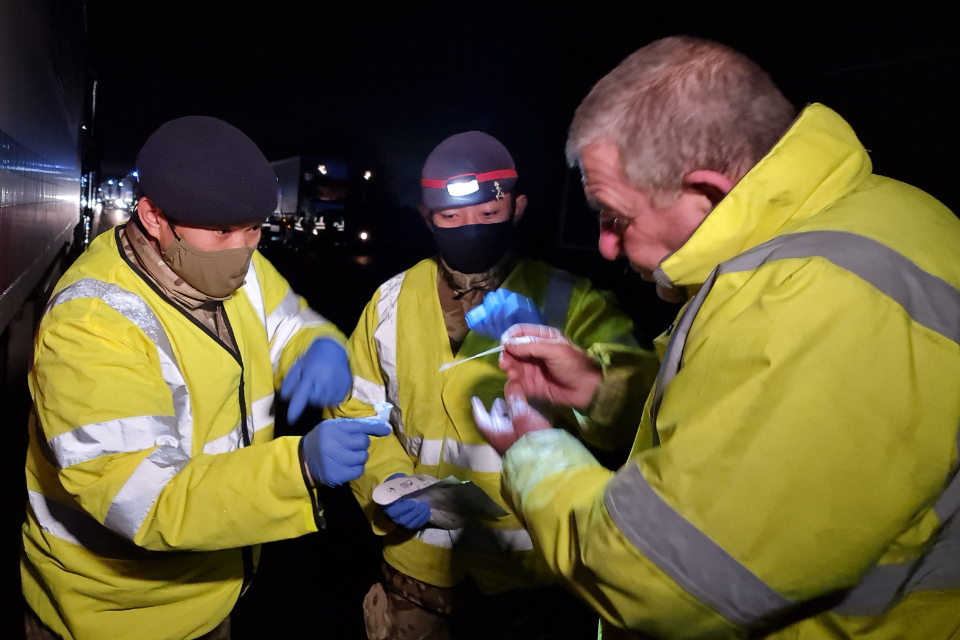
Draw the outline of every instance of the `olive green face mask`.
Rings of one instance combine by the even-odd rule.
[[[245,247],[211,251],[200,250],[182,239],[171,226],[176,240],[166,249],[162,251],[163,260],[171,269],[187,283],[199,291],[214,298],[226,299],[243,285],[255,248]]]

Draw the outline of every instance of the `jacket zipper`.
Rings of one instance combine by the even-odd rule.
[[[244,448],[251,445],[251,435],[249,431],[245,397],[244,364],[239,353],[239,345],[222,302],[218,305],[231,340],[237,349],[236,354],[216,336],[215,338],[227,351],[233,355],[240,367],[239,400],[241,419],[241,435]],[[244,594],[251,584],[254,573],[254,566],[251,546],[245,546],[240,548],[244,575],[240,595]]]

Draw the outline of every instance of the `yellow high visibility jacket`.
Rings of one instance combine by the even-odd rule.
[[[935,199],[913,187],[873,174],[869,157],[848,124],[826,107],[814,104],[725,198],[684,246],[661,262],[658,278],[696,293],[675,325],[629,461],[615,474],[597,465],[578,442],[557,429],[524,436],[504,456],[505,491],[550,567],[612,624],[639,632],[636,637],[916,640],[946,640],[960,633],[960,485],[956,479],[960,393],[960,221]]]
[[[259,543],[298,536],[317,530],[317,496],[306,487],[296,437],[273,438],[273,393],[294,361],[320,335],[346,341],[333,325],[311,310],[259,253],[255,253],[244,286],[223,304],[239,354],[230,350],[205,327],[173,305],[119,248],[115,233],[101,235],[58,282],[37,332],[29,384],[34,401],[26,466],[28,501],[21,564],[23,591],[29,605],[49,627],[66,639],[132,638],[164,640],[194,638],[208,632],[230,613],[259,556]]]
[[[488,408],[496,397],[502,397],[506,379],[494,355],[467,362],[441,373],[438,367],[454,360],[437,291],[438,263],[429,258],[384,283],[369,302],[350,340],[351,364],[355,376],[352,396],[336,412],[339,416],[356,417],[373,415],[372,403],[386,399],[395,406],[391,419],[395,435],[372,440],[364,475],[350,485],[378,535],[384,535],[384,560],[403,573],[434,586],[451,587],[469,574],[485,592],[494,592],[553,581],[542,565],[536,565],[529,536],[512,514],[482,526],[450,531],[429,526],[414,533],[394,525],[372,500],[372,490],[394,473],[421,474],[441,478],[452,476],[475,483],[500,503],[501,457],[482,438],[472,418],[471,396],[480,397]],[[635,371],[634,383],[648,389],[655,376],[656,359],[637,347],[631,335],[632,321],[617,308],[610,293],[593,290],[589,281],[532,260],[521,260],[501,286],[535,300],[548,323],[561,329],[577,344],[591,350],[607,364]],[[588,441],[600,444],[629,443],[636,431],[636,421],[599,423],[579,415],[579,430]],[[496,346],[497,342],[470,331],[455,358],[461,360]]]

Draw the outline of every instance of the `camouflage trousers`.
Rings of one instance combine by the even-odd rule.
[[[494,595],[484,595],[469,581],[451,588],[440,588],[416,580],[383,563],[384,580],[373,585],[362,602],[368,640],[466,640],[495,638],[502,640],[594,640],[597,636],[597,615],[567,592],[557,587],[516,590]]]

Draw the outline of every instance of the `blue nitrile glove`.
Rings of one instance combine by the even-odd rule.
[[[424,527],[430,519],[431,509],[427,503],[413,498],[402,498],[382,507],[384,513],[396,523],[406,529],[415,530]],[[405,476],[403,473],[397,473],[390,476],[387,480]]]
[[[297,422],[307,404],[319,408],[337,405],[344,400],[352,387],[352,375],[346,351],[339,343],[330,338],[320,338],[315,340],[303,355],[294,363],[282,384],[280,392],[281,398],[290,401],[287,414],[288,424]]]
[[[391,427],[378,419],[363,418],[357,419],[339,418],[322,421],[303,437],[303,455],[311,477],[315,483],[321,483],[334,488],[361,476],[368,458],[369,436],[385,436],[391,433]]]
[[[531,324],[545,324],[545,320],[534,302],[529,298],[505,289],[498,289],[487,294],[482,304],[476,307],[466,314],[466,321],[469,328],[489,338],[499,340],[504,332],[513,325],[522,323]]]

